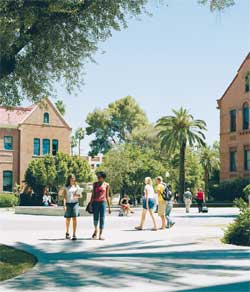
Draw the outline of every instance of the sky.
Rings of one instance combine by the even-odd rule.
[[[197,119],[202,119],[206,121],[208,130],[206,134],[208,145],[219,139],[219,113],[216,100],[220,98],[235,75],[240,65],[250,50],[250,0],[236,0],[236,5],[221,12],[211,13],[208,7],[197,4],[198,0],[174,0],[162,1],[152,0],[148,7],[153,16],[145,14],[138,19],[128,19],[128,29],[118,32],[114,32],[111,38],[104,42],[99,44],[99,50],[94,57],[97,63],[88,63],[85,67],[85,84],[76,91],[76,95],[67,93],[58,83],[57,88],[57,97],[66,103],[66,119],[73,129],[86,126],[85,120],[88,113],[97,108],[105,108],[109,103],[131,94],[146,113],[151,122],[155,122],[160,117],[171,114],[172,109],[177,109],[182,106],[190,110],[191,114]],[[82,144],[82,153],[88,154],[90,137],[86,137]],[[168,5],[161,4],[166,1]]]

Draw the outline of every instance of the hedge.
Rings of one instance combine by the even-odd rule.
[[[218,185],[210,186],[210,190],[209,195],[213,197],[213,200],[219,202],[228,201],[232,202],[233,201],[237,198],[245,198],[244,192],[243,191],[245,187],[249,184],[250,184],[250,179],[248,178],[240,178],[230,181],[223,182]]]
[[[14,207],[18,205],[18,198],[13,194],[0,194],[0,207]]]

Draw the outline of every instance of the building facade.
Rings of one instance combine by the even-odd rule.
[[[221,98],[217,101],[220,112],[220,149],[221,171],[220,175],[221,181],[231,180],[240,177],[244,178],[245,177],[250,178],[250,52],[241,65],[235,77]]]
[[[70,141],[71,129],[64,119],[53,104],[49,99],[44,99],[40,104],[29,107],[17,107],[11,110],[7,111],[4,107],[0,107],[0,192],[12,192],[15,182],[19,184],[24,178],[25,172],[31,160],[35,158],[40,158],[47,154],[55,155],[58,151],[70,154]]]
[[[87,156],[82,156],[83,159],[87,161],[92,170],[96,170],[104,161],[104,157],[102,156],[93,156],[95,157]]]

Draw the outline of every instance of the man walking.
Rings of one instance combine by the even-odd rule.
[[[186,211],[186,213],[189,213],[190,211],[190,207],[192,203],[192,194],[190,190],[190,188],[187,188],[186,192],[184,193],[184,197],[183,195]]]

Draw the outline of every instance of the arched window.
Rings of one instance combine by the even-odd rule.
[[[248,72],[245,77],[245,91],[248,92],[250,91],[250,72]]]
[[[49,113],[45,112],[44,114],[44,118],[43,122],[47,124],[49,124]]]
[[[244,129],[249,129],[249,117],[250,113],[249,109],[249,105],[248,103],[244,103],[242,112],[243,120],[243,129],[246,130]]]

